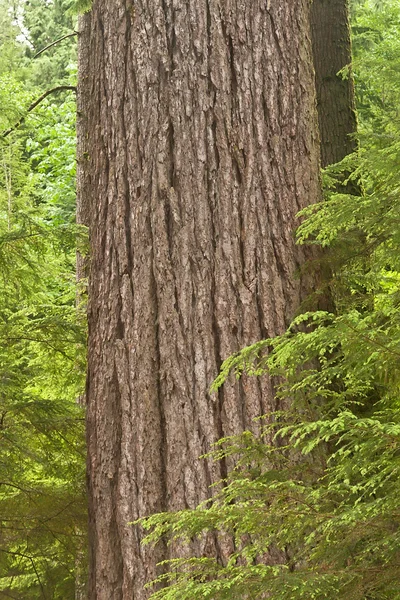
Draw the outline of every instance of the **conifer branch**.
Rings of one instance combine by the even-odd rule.
[[[28,107],[27,112],[28,113],[35,109],[45,98],[54,93],[61,91],[68,91],[68,90],[76,92],[77,90],[76,86],[64,85],[60,85],[45,92],[36,100]],[[24,122],[27,115],[24,115],[19,121],[7,130],[2,133],[1,136],[3,138],[7,137],[10,134],[15,130]]]
[[[30,555],[25,553],[12,551],[8,551],[0,548],[0,552],[14,556],[16,556],[27,559],[29,560],[35,573],[36,578],[40,587],[42,595],[43,598],[47,598],[46,597],[43,584],[39,575],[33,556]]]

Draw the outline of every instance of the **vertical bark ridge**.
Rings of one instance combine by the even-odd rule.
[[[321,159],[323,167],[341,161],[344,157],[357,149],[357,142],[354,137],[357,127],[357,120],[355,107],[354,86],[351,70],[352,55],[351,51],[350,28],[348,8],[348,0],[313,0],[311,12],[311,21],[312,41],[316,78],[316,85],[318,105],[319,124],[321,139]],[[349,72],[340,74],[346,67]]]
[[[308,32],[308,0],[294,0],[291,4],[270,0],[95,0],[81,35],[88,75],[79,82],[84,115],[79,127],[80,145],[89,158],[85,164],[86,184],[80,193],[90,216],[91,263],[89,313],[89,350],[87,431],[91,537],[93,541],[90,598],[97,600],[141,600],[147,597],[142,585],[156,574],[156,561],[166,556],[164,547],[157,551],[139,546],[141,532],[127,523],[152,512],[193,507],[209,495],[209,484],[221,478],[221,466],[196,460],[219,438],[254,426],[251,419],[276,407],[273,381],[244,378],[225,387],[215,399],[207,392],[222,360],[245,345],[283,332],[311,282],[294,276],[309,252],[294,245],[295,214],[307,204],[319,199],[318,148],[311,50]],[[196,544],[198,552],[223,556],[230,542],[210,537]]]

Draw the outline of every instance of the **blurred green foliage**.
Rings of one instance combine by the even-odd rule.
[[[84,388],[86,340],[85,317],[76,307],[75,247],[86,234],[75,223],[75,99],[70,91],[50,96],[28,115],[27,107],[46,90],[61,84],[73,84],[75,79],[76,37],[69,38],[34,59],[34,55],[52,41],[73,30],[73,18],[67,12],[68,2],[31,1],[10,3],[3,0],[0,4],[0,131],[4,132],[24,117],[23,123],[6,137],[0,137],[0,493],[0,595],[23,600],[50,598],[63,600],[74,599],[77,587],[84,587],[86,563],[86,521],[84,423],[83,409],[78,403]]]

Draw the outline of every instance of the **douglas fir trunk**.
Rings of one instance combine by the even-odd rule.
[[[80,38],[79,125],[80,207],[90,225],[89,354],[87,393],[87,428],[91,555],[89,600],[141,600],[149,595],[142,586],[157,573],[155,563],[166,555],[140,546],[140,532],[128,523],[155,511],[193,507],[210,494],[209,485],[221,476],[217,466],[198,459],[217,438],[251,428],[253,417],[277,408],[271,380],[246,379],[226,385],[216,399],[207,393],[223,359],[251,342],[283,332],[304,296],[309,283],[295,276],[307,253],[294,245],[295,214],[304,206],[319,199],[319,150],[309,27],[309,0],[95,0],[91,12],[83,17]],[[203,553],[221,553],[218,540],[209,541]]]

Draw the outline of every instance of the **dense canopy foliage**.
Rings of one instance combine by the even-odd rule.
[[[76,66],[74,37],[35,58],[35,54],[57,37],[73,29],[73,20],[65,11],[68,3],[33,1],[24,3],[2,2],[0,6],[1,33],[0,38],[0,129],[3,133],[0,140],[0,335],[2,341],[0,351],[0,594],[12,598],[73,598],[79,573],[75,573],[78,557],[84,567],[86,520],[84,471],[83,413],[76,401],[82,392],[84,377],[85,333],[84,318],[76,311],[75,247],[85,235],[75,226],[75,98],[71,91],[49,96],[27,115],[27,107],[47,90],[60,85],[74,85]],[[3,135],[23,118],[21,126]]]

